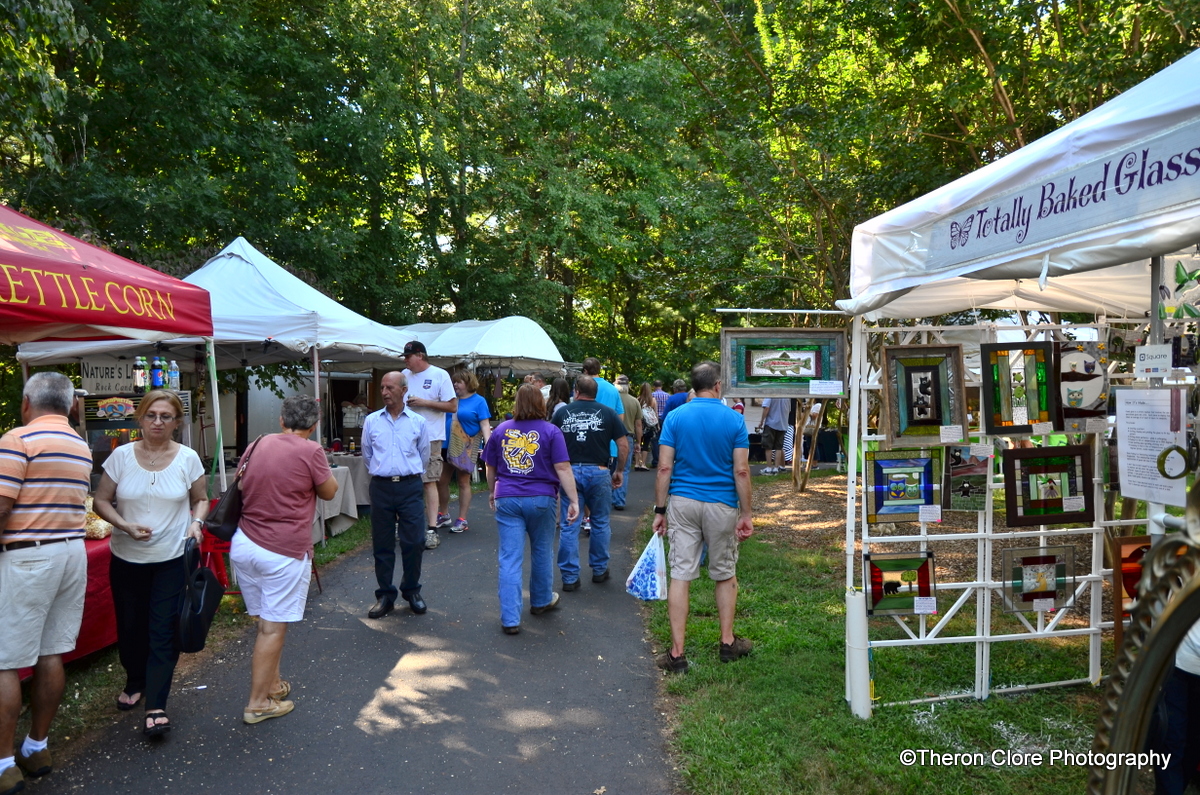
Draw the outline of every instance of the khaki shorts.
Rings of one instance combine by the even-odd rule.
[[[87,582],[87,558],[83,539],[68,541],[0,553],[0,642],[0,671],[34,666],[39,657],[63,654],[75,648],[83,613],[83,605]]]
[[[782,450],[785,442],[786,430],[778,430],[768,427],[764,427],[762,431],[762,446],[764,451]]]
[[[667,509],[667,536],[670,543],[668,558],[671,578],[689,582],[698,578],[703,545],[708,544],[708,569],[710,578],[715,581],[723,581],[735,576],[739,547],[735,530],[738,517],[738,508],[721,503],[703,502],[679,496],[670,496]]]
[[[422,476],[422,483],[439,482],[442,473],[444,464],[443,457],[443,452],[440,447],[435,451],[431,451],[429,462]],[[440,439],[435,442],[431,442],[431,445],[436,443],[440,445]]]

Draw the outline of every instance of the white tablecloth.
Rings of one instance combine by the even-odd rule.
[[[360,456],[342,453],[328,454],[327,459],[331,465],[336,465],[340,468],[344,467],[349,470],[351,479],[358,505],[369,505],[370,501],[369,495],[370,477],[365,460]]]
[[[318,499],[313,524],[313,544],[323,541],[326,523],[332,536],[342,533],[355,523],[358,517],[356,492],[349,467],[337,466],[331,470],[338,484],[338,491],[334,498],[328,501]]]

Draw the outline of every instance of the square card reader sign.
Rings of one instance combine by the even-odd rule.
[[[1164,377],[1170,374],[1172,367],[1172,347],[1170,343],[1164,344],[1137,346],[1135,353],[1135,377]]]

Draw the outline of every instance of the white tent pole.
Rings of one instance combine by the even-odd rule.
[[[1164,343],[1164,322],[1161,315],[1162,309],[1162,298],[1159,288],[1164,282],[1163,256],[1150,257],[1150,275],[1151,309],[1148,344],[1153,345]],[[1164,525],[1149,520],[1149,518],[1165,512],[1165,504],[1148,502],[1146,507],[1148,520],[1146,528],[1153,546],[1163,539],[1166,529]],[[1163,385],[1163,378],[1150,378],[1151,388],[1157,388]]]
[[[313,380],[314,396],[318,404],[318,418],[315,433],[315,440],[318,444],[322,444],[322,422],[320,380],[320,362],[319,347],[314,346],[312,353]]]
[[[223,449],[222,428],[219,404],[219,396],[216,371],[214,338],[205,338],[207,364],[210,378],[210,402],[212,406],[214,421],[214,428],[216,433],[215,452],[218,462],[221,490],[222,494],[227,488],[227,484],[225,464]]]

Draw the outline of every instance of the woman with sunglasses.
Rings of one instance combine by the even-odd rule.
[[[185,584],[184,545],[188,536],[200,541],[208,504],[203,466],[196,452],[173,439],[184,417],[184,408],[176,393],[156,389],[143,396],[134,415],[140,427],[140,440],[116,448],[103,464],[104,471],[93,501],[96,513],[112,525],[110,577],[117,624],[120,661],[126,673],[126,686],[117,698],[117,709],[130,711],[145,697],[144,735],[151,737],[166,733],[171,727],[165,708],[179,654],[175,638],[181,592]]]

